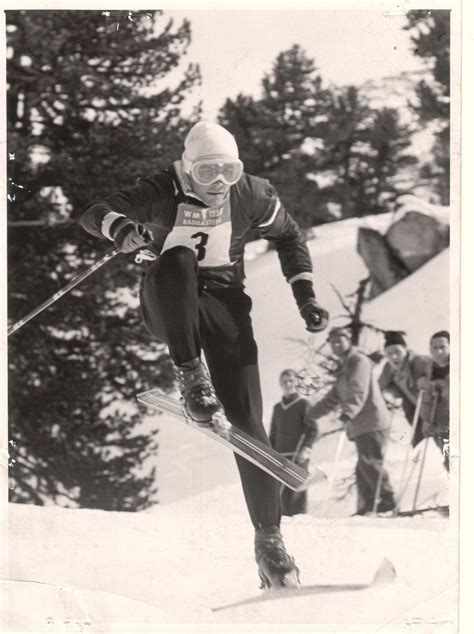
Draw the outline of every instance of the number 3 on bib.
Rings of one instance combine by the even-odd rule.
[[[198,232],[191,235],[191,239],[198,239],[198,242],[194,246],[197,252],[197,261],[201,261],[205,258],[206,254],[206,247],[209,237],[208,233],[202,232]]]

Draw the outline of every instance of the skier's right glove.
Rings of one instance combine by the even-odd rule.
[[[121,217],[114,222],[110,230],[110,235],[118,251],[124,253],[130,253],[136,250],[144,247],[150,244],[153,240],[153,236],[149,229],[144,225],[131,219],[125,217]]]

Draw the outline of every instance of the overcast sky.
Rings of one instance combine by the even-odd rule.
[[[423,63],[412,53],[409,34],[401,28],[407,23],[403,15],[388,14],[378,10],[365,11],[347,10],[324,11],[316,10],[166,10],[164,15],[180,21],[185,17],[191,21],[192,39],[186,61],[200,64],[202,75],[202,88],[194,91],[194,96],[199,95],[204,103],[204,115],[212,119],[227,97],[233,97],[241,92],[258,96],[261,79],[270,69],[278,53],[289,48],[295,43],[300,44],[316,62],[324,82],[340,84],[359,83],[369,79],[375,79],[421,68]]]

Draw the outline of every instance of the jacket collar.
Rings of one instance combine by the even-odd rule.
[[[296,393],[294,398],[288,402],[284,402],[283,397],[280,402],[283,409],[285,410],[289,408],[293,405],[300,400],[301,400],[301,396],[300,395]]]

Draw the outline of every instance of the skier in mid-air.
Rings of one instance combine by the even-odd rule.
[[[182,157],[167,168],[139,181],[135,187],[112,194],[88,206],[81,219],[83,227],[92,234],[112,240],[119,252],[128,253],[146,247],[157,257],[149,264],[141,285],[140,300],[145,325],[153,336],[167,344],[173,360],[188,416],[200,424],[212,424],[213,418],[223,412],[232,424],[268,444],[268,439],[262,423],[262,401],[257,356],[250,315],[252,302],[244,291],[243,253],[247,236],[253,229],[276,245],[283,273],[289,283],[307,330],[317,332],[327,327],[328,312],[318,304],[313,287],[311,258],[301,232],[268,181],[245,173],[234,137],[223,127],[203,120],[192,127],[185,139]],[[240,457],[236,456],[246,503],[255,529],[255,555],[263,587],[298,585],[299,570],[286,551],[280,530],[281,515],[278,483],[262,470]],[[201,358],[201,349],[205,355],[210,377]]]

